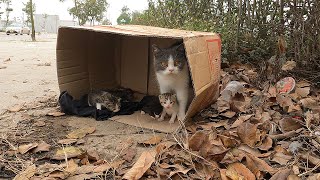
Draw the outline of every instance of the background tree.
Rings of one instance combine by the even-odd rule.
[[[33,8],[33,4],[32,0],[30,0],[30,5],[31,3],[30,8],[30,16],[32,28],[31,32],[32,30],[31,35],[32,41],[36,41],[35,34],[34,19],[33,13],[34,14]]]
[[[102,21],[102,25],[112,25],[111,21],[107,18],[106,18]]]
[[[108,5],[107,0],[74,0],[75,4],[75,6],[69,9],[69,14],[78,19],[78,21],[79,25],[83,25],[87,22],[89,21],[90,23],[90,25],[95,25],[93,24],[97,21],[99,22],[103,20],[103,13],[106,12],[107,8]],[[66,0],[61,0],[59,1],[63,2]]]
[[[31,2],[29,0],[27,3],[23,3],[23,4],[25,7],[21,10],[26,13],[27,17],[27,20],[25,21],[28,26],[29,24],[30,22],[31,24],[31,12],[32,10],[34,14],[36,7],[35,8],[35,3],[32,4],[32,8],[31,6]]]
[[[9,24],[9,18],[10,14],[13,10],[14,9],[10,7],[11,5],[11,0],[2,0],[2,3],[3,1],[6,5],[5,11],[6,13],[6,21],[5,26],[8,26]]]
[[[117,23],[120,24],[127,24],[131,23],[131,18],[130,9],[126,6],[125,6],[121,9],[121,13],[117,19]]]
[[[106,12],[108,4],[106,0],[86,0],[84,6],[84,10],[89,22],[90,22],[91,27],[93,24],[94,26],[94,22],[97,21],[99,22],[102,21],[103,17],[103,13]]]

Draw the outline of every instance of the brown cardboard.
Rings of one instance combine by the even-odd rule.
[[[161,28],[146,26],[126,25],[124,26],[107,26],[85,27],[63,27],[59,28],[57,44],[57,67],[58,79],[60,91],[67,91],[76,98],[88,93],[91,90],[95,89],[121,87],[129,88],[142,94],[158,95],[159,91],[153,67],[153,63],[152,44],[156,44],[160,47],[167,47],[178,41],[183,42],[185,47],[193,86],[191,93],[194,97],[187,111],[187,118],[191,117],[204,108],[211,104],[218,97],[218,91],[221,56],[221,40],[219,35],[212,33],[188,31]],[[147,128],[169,133],[176,131],[181,125],[179,121],[170,126],[168,121],[159,122],[146,115],[142,115],[138,112],[129,116],[119,116],[111,118],[116,121],[143,128]]]

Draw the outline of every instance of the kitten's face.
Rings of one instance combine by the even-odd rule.
[[[110,100],[104,102],[103,105],[109,110],[113,112],[117,112],[120,111],[121,105],[121,99],[119,98],[113,98],[109,99]]]
[[[177,102],[177,99],[176,94],[166,93],[159,95],[159,99],[161,104],[164,108],[169,109]]]
[[[184,67],[186,63],[186,58],[183,44],[175,46],[165,49],[161,49],[159,48],[155,45],[151,46],[153,47],[154,61],[155,70],[157,73],[161,73],[165,75],[176,74],[178,74]]]

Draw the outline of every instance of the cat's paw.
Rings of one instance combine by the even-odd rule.
[[[141,112],[140,112],[142,115],[147,114],[145,112],[141,110]]]
[[[159,121],[163,121],[165,119],[160,117],[158,120]]]
[[[170,120],[169,123],[172,124],[173,124],[175,120]]]
[[[178,116],[178,120],[181,121],[183,121],[184,120],[186,115],[184,114],[179,114]]]

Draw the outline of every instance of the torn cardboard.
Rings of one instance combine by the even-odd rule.
[[[199,111],[213,103],[218,97],[218,89],[220,78],[221,48],[221,40],[218,34],[212,33],[177,30],[146,26],[128,25],[120,26],[73,27],[60,27],[58,32],[57,47],[56,51],[57,57],[57,72],[60,91],[68,91],[73,97],[78,98],[85,94],[89,93],[90,90],[120,87],[129,88],[139,93],[147,95],[159,95],[159,90],[153,66],[152,44],[156,44],[160,47],[168,47],[178,41],[183,42],[185,47],[187,57],[192,81],[194,98],[192,100],[187,112],[187,119],[193,116]],[[112,119],[119,122],[143,128],[152,129],[168,133],[173,132],[181,126],[179,122],[169,126],[168,121],[159,122],[146,115],[142,115],[138,112],[132,115],[112,117]]]

